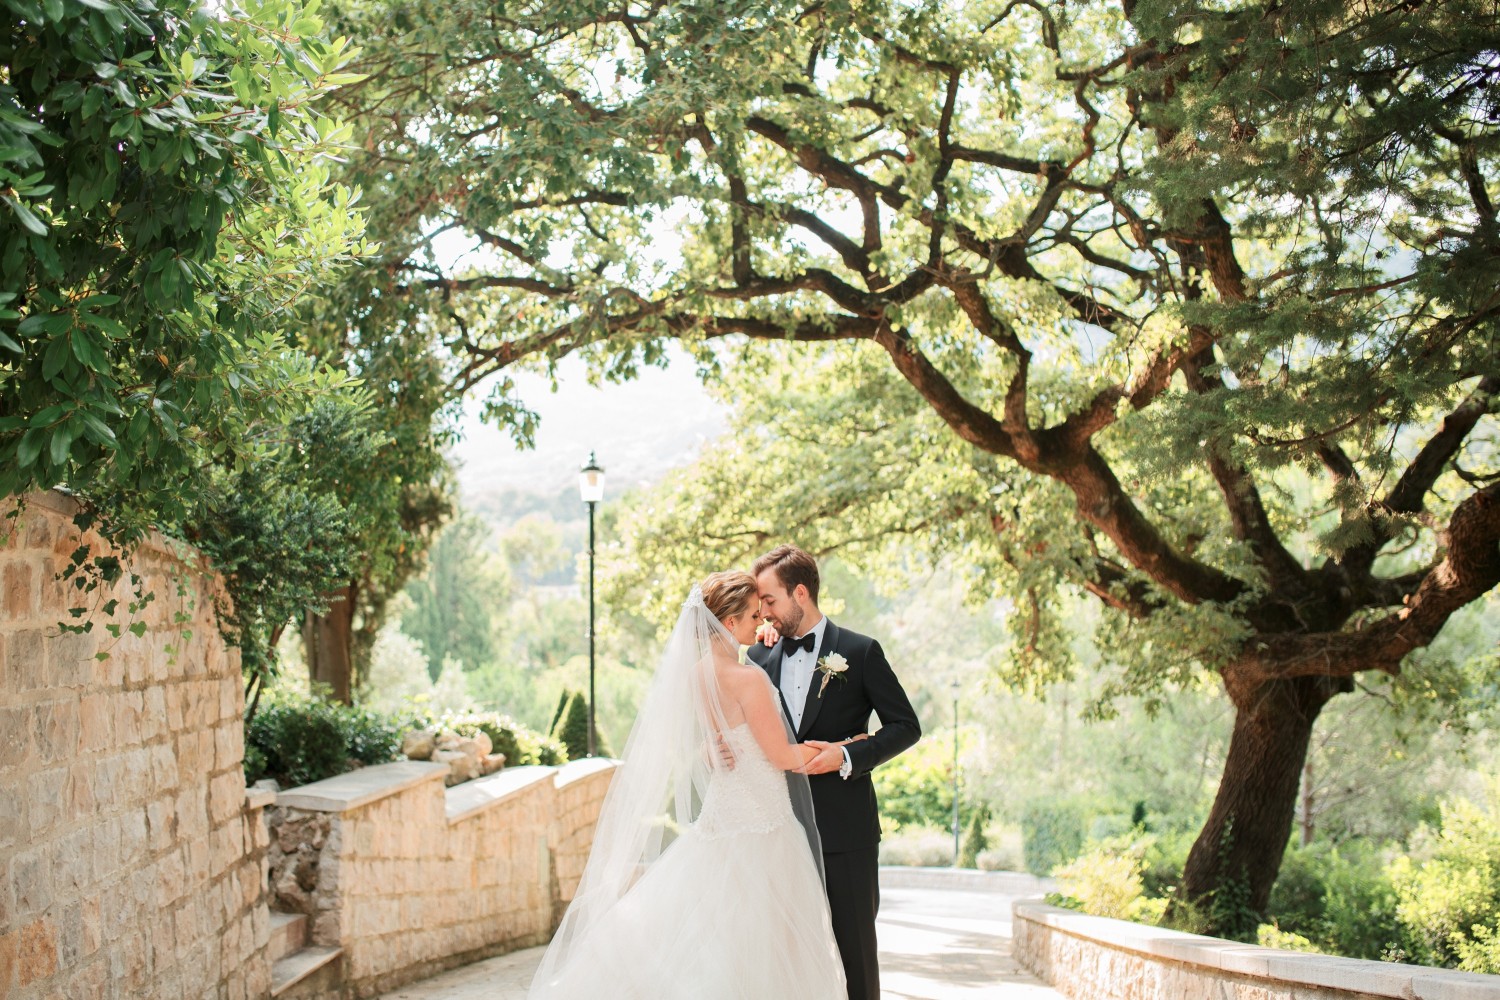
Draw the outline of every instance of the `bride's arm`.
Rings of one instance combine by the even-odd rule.
[[[805,745],[789,742],[779,713],[774,703],[770,686],[759,672],[747,672],[735,685],[734,695],[739,702],[749,727],[759,746],[773,765],[783,770],[798,770],[819,753],[816,749]]]

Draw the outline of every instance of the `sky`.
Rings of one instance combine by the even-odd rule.
[[[509,491],[543,495],[578,496],[578,472],[592,450],[606,472],[606,502],[629,488],[655,482],[669,470],[693,462],[704,444],[722,434],[727,426],[725,410],[698,384],[692,363],[677,354],[667,369],[645,368],[635,380],[622,384],[589,385],[582,361],[570,358],[561,362],[556,394],[545,377],[524,372],[515,376],[519,398],[541,416],[534,450],[520,451],[504,430],[482,424],[479,418],[484,387],[465,406],[462,441],[454,448],[460,491],[466,505],[476,506],[483,497]]]

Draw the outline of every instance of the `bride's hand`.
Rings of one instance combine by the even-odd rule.
[[[757,630],[757,638],[767,647],[772,647],[780,640],[781,636],[777,629],[766,620]]]

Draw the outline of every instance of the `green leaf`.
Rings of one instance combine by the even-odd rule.
[[[71,353],[70,343],[71,339],[70,335],[55,337],[50,341],[43,360],[42,374],[44,379],[51,380],[64,368]]]
[[[23,468],[31,466],[40,455],[45,437],[45,432],[38,428],[32,428],[23,435],[17,446],[17,464]]]
[[[21,224],[32,233],[39,236],[46,236],[49,228],[21,201],[9,195],[5,195],[4,199],[11,207]]]
[[[144,636],[148,625],[143,621],[135,621],[129,627],[129,631],[138,638]]]
[[[49,456],[53,465],[60,468],[66,464],[74,437],[71,427],[67,423],[57,427],[52,434],[49,451]]]

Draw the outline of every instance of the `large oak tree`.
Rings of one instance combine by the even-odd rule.
[[[583,351],[604,375],[627,375],[676,339],[713,368],[747,341],[800,342],[811,360],[846,342],[874,388],[894,374],[941,427],[956,455],[953,523],[984,524],[1001,559],[991,583],[1030,607],[1017,624],[1034,636],[1048,631],[1048,589],[1070,584],[1094,594],[1158,660],[1138,667],[1167,677],[1195,663],[1217,672],[1238,713],[1223,781],[1185,872],[1184,898],[1236,897],[1262,911],[1289,835],[1301,765],[1318,711],[1364,671],[1393,673],[1458,610],[1500,582],[1500,484],[1492,465],[1500,362],[1496,333],[1497,18],[1492,4],[1299,2],[762,0],[460,3],[345,3],[343,26],[367,46],[367,84],[340,93],[362,125],[364,153],[350,168],[371,201],[371,228],[389,245],[387,294],[420,300],[452,357],[455,389],[493,382],[496,415],[524,419],[503,373],[514,365]],[[887,503],[881,495],[849,496],[815,470],[801,471],[810,502]],[[1286,497],[1279,473],[1311,469],[1316,497]],[[445,238],[472,244],[462,256],[443,250]]]

